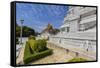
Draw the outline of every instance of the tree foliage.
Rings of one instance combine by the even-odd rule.
[[[36,35],[35,32],[35,30],[29,27],[25,26],[23,26],[22,31],[22,36],[24,37],[28,37],[30,35]],[[20,26],[16,26],[16,37],[20,37],[21,27]]]

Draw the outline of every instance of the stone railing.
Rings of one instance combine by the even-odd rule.
[[[68,49],[72,51],[86,55],[87,55],[92,58],[95,59],[96,59],[96,40],[88,39],[81,39],[73,38],[59,37],[50,37],[50,41],[49,42],[53,43],[60,47],[62,47],[66,49]]]

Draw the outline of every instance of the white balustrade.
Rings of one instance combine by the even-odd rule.
[[[67,48],[67,45],[69,47],[78,48],[88,52],[92,52],[90,51],[95,52],[96,52],[96,40],[84,39],[80,39],[70,38],[66,38],[56,37],[52,37],[51,39],[50,37],[50,42],[55,43],[53,44],[58,44],[56,45],[62,47]]]

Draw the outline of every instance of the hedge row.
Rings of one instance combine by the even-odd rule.
[[[32,55],[30,51],[29,53],[30,50],[28,45],[26,45],[24,55],[24,64],[27,64],[31,62],[31,61],[35,61],[36,60],[44,57],[52,54],[52,50],[50,49],[40,52],[33,54]]]
[[[23,59],[27,58],[28,57],[32,54],[32,52],[28,43],[27,41],[26,43],[24,52],[24,56]]]

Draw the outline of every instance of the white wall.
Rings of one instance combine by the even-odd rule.
[[[13,0],[0,0],[0,68],[13,68],[9,65],[10,63],[10,2]],[[34,68],[99,68],[100,66],[100,62],[96,62],[94,63],[87,63],[73,64],[67,64],[55,65],[41,66],[35,66]],[[100,1],[100,0],[22,0],[25,1],[33,1],[31,2],[35,1],[42,2],[57,3],[61,3],[74,4],[90,5],[99,5],[99,6],[100,7]],[[28,67],[26,68],[32,68],[34,67],[32,66]],[[99,26],[100,29],[100,23],[98,24]],[[100,30],[99,32],[99,37],[100,35]],[[99,52],[100,52],[100,50],[99,48]],[[99,7],[99,10],[100,10],[100,8]],[[99,17],[100,19],[100,14]],[[99,56],[100,57],[100,54],[99,55]],[[21,66],[20,68],[22,68]],[[100,48],[100,45],[99,47]]]

